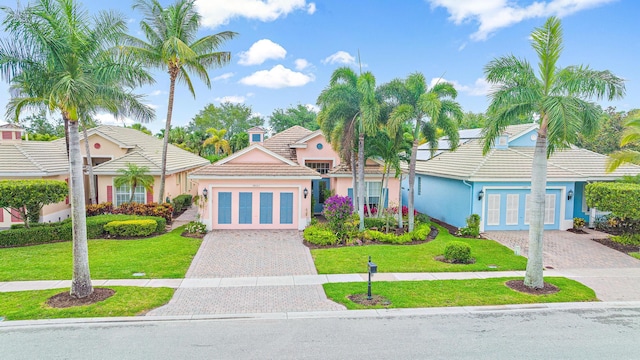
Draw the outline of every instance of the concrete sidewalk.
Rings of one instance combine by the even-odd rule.
[[[152,287],[169,287],[177,289],[234,288],[255,288],[281,286],[294,287],[298,286],[321,285],[327,283],[356,282],[367,282],[367,274],[328,274],[324,275],[306,275],[250,277],[208,278],[174,279],[129,279],[93,280],[93,286],[129,286]],[[640,268],[632,269],[579,269],[545,270],[545,277],[567,277],[580,282],[594,289],[598,298],[603,301],[640,301]],[[524,271],[495,271],[491,272],[449,272],[427,273],[378,273],[373,276],[373,281],[422,281],[468,279],[480,279],[506,277],[524,277]],[[0,292],[10,292],[32,290],[43,290],[70,287],[71,280],[52,280],[50,281],[28,281],[0,282]]]

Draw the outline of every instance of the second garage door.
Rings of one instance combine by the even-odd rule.
[[[212,198],[212,220],[213,228],[224,229],[297,229],[299,217],[298,188],[266,189],[240,188],[231,190],[214,190]]]

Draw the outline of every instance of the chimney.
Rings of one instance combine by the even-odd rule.
[[[12,124],[7,124],[3,125],[0,125],[0,143],[5,144],[12,144],[19,143],[23,140],[21,138],[23,130],[22,128],[16,125]]]
[[[264,140],[264,135],[266,131],[266,130],[260,127],[254,127],[247,130],[247,131],[249,139],[249,145],[258,144],[262,145]]]

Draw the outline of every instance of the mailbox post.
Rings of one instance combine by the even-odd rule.
[[[367,298],[368,300],[372,300],[371,284],[371,280],[372,274],[378,273],[377,272],[377,265],[371,261],[371,256],[369,256],[368,267],[368,287]]]

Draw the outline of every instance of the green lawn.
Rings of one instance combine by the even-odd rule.
[[[507,287],[504,282],[517,278],[503,278],[460,280],[417,281],[377,282],[372,283],[372,294],[382,296],[391,301],[390,308],[446,307],[539,303],[562,302],[574,302],[597,301],[594,291],[578,282],[564,278],[547,277],[544,281],[559,286],[560,290],[557,294],[545,295],[530,295],[517,292]],[[350,310],[357,309],[384,308],[384,306],[366,306],[355,303],[348,299],[347,295],[360,294],[366,294],[367,288],[367,283],[328,283],[323,286],[328,297],[332,300],[344,305]]]
[[[629,255],[635,258],[640,260],[640,252],[632,252],[634,253],[629,253]]]
[[[201,243],[200,239],[185,238],[179,235],[183,229],[179,228],[169,233],[150,238],[135,240],[89,240],[89,260],[92,279],[122,279],[133,278],[132,273],[141,272],[146,274],[143,278],[183,278]],[[72,242],[67,242],[15,248],[0,249],[0,281],[37,280],[57,280],[72,279]]]
[[[124,287],[114,286],[109,288],[117,291],[113,296],[101,302],[89,305],[62,309],[52,308],[45,304],[48,298],[63,291],[69,291],[69,289],[58,289],[0,293],[0,316],[8,320],[19,320],[65,318],[104,317],[133,316],[144,313],[167,303],[173,295],[175,289],[167,288]]]
[[[378,272],[444,272],[524,270],[526,266],[526,258],[514,255],[512,250],[491,240],[458,238],[450,234],[443,227],[438,227],[440,231],[439,235],[432,241],[418,245],[375,245],[343,247],[339,248],[315,249],[311,251],[318,273],[323,274],[358,273],[366,273],[368,256],[372,256],[372,261],[378,264]],[[443,254],[446,243],[453,240],[462,241],[471,246],[471,256],[477,260],[474,264],[450,264],[437,261],[433,258]],[[489,265],[496,265],[496,268],[489,268]]]

